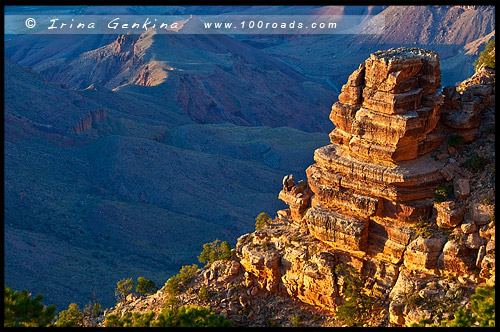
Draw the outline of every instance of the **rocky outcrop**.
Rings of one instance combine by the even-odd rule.
[[[278,197],[290,206],[290,209],[285,213],[289,212],[290,216],[286,215],[289,219],[298,221],[301,220],[306,210],[310,206],[312,193],[305,180],[300,180],[296,185],[294,182],[294,178],[292,174],[291,174],[284,177],[283,182],[283,190],[280,192]]]
[[[444,103],[442,109],[443,119],[443,123],[453,131],[464,138],[465,142],[471,142],[478,138],[481,119],[481,112],[486,107],[494,107],[495,93],[494,70],[483,66],[470,78],[461,83],[458,87],[451,86],[443,88]]]
[[[92,110],[86,113],[83,117],[78,123],[78,124],[71,129],[72,132],[78,135],[93,128],[96,123],[103,121],[105,121],[107,117],[107,113],[105,108],[101,108],[103,109]]]
[[[430,158],[428,153],[439,146],[441,139],[434,130],[439,120],[439,108],[443,100],[436,89],[440,82],[439,58],[435,52],[418,49],[403,48],[376,52],[351,75],[343,88],[338,102],[333,105],[330,118],[337,128],[330,134],[332,144],[314,151],[316,164],[307,169],[308,183],[314,195],[311,205],[303,220],[313,236],[343,250],[361,251],[382,257],[395,264],[402,260],[404,248],[408,245],[412,231],[412,225],[419,218],[428,218],[432,210],[432,199],[435,188],[445,180],[440,173],[441,163]]]

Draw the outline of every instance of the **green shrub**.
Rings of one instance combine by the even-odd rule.
[[[303,327],[303,324],[298,313],[294,313],[290,318],[290,320],[292,327]]]
[[[151,311],[144,314],[125,312],[120,320],[116,314],[108,315],[104,323],[105,327],[234,327],[234,323],[220,315],[215,314],[208,309],[203,307],[193,306],[184,306],[177,308],[166,308],[159,314],[155,317],[155,313]]]
[[[420,215],[418,218],[418,221],[415,225],[416,232],[413,238],[411,239],[414,239],[420,236],[421,236],[424,238],[431,238],[432,236],[432,234],[428,228],[429,225],[428,224]]]
[[[436,190],[435,189],[434,198],[434,202],[439,203],[445,201],[452,195],[453,191],[453,185],[449,183],[444,183],[446,184],[440,184]]]
[[[195,275],[198,270],[198,264],[193,264],[191,265],[186,265],[181,268],[178,274],[168,279],[165,285],[164,290],[168,295],[174,296],[178,294],[192,279]]]
[[[150,280],[143,277],[138,277],[137,281],[137,285],[135,291],[144,295],[147,295],[155,293],[158,289],[154,282]]]
[[[268,226],[271,220],[271,219],[267,213],[263,212],[262,212],[254,219],[256,220],[255,227],[256,231],[260,230]]]
[[[212,312],[207,308],[195,306],[183,306],[177,309],[164,309],[151,326],[158,327],[234,327],[235,325],[232,321],[225,319],[222,315],[218,315]]]
[[[26,289],[21,292],[11,290],[11,288],[4,286],[4,327],[46,327],[50,326],[55,317],[56,307],[53,305],[46,306],[41,303],[43,299],[43,295],[39,294],[33,299]]]
[[[345,300],[344,304],[337,307],[336,315],[338,319],[348,326],[361,326],[370,319],[373,305],[375,301],[375,297],[370,296],[364,292],[363,288],[364,286],[364,282],[361,278],[359,272],[352,268],[342,263],[335,266],[335,273],[344,273],[344,290],[343,292]]]
[[[56,322],[56,326],[61,327],[82,327],[83,325],[84,314],[76,303],[72,303],[68,305],[68,309],[60,312],[58,318]]]
[[[204,244],[202,252],[198,258],[200,262],[207,262],[207,266],[218,260],[223,260],[228,259],[232,257],[232,253],[230,244],[226,241],[221,241],[217,239],[215,241],[208,243]]]
[[[179,307],[180,301],[177,297],[173,296],[171,296],[165,301],[164,306],[164,308],[167,308],[174,309]]]
[[[475,172],[478,172],[483,170],[485,166],[488,162],[488,159],[481,157],[476,153],[474,153],[468,160],[466,163],[466,167],[471,170]]]
[[[203,285],[202,285],[199,290],[198,294],[198,298],[202,301],[206,301],[209,297],[209,292],[207,287]]]
[[[105,327],[150,327],[154,317],[155,317],[155,313],[151,311],[143,314],[136,312],[133,313],[126,311],[120,319],[116,314],[111,314],[106,317],[104,324]]]
[[[459,135],[451,135],[447,140],[447,142],[448,146],[453,147],[458,147],[463,145],[465,141],[464,137],[463,137]]]
[[[480,54],[478,58],[479,59],[476,59],[474,63],[474,67],[476,71],[483,65],[484,65],[493,69],[495,68],[495,40],[493,39],[486,44],[485,48]]]

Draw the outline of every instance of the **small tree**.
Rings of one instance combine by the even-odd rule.
[[[466,162],[466,167],[471,170],[475,172],[478,172],[483,170],[485,166],[489,161],[485,158],[480,156],[476,153],[475,153],[470,156],[470,157]]]
[[[182,267],[177,275],[171,277],[167,281],[163,289],[166,293],[172,296],[176,296],[187,284],[195,275],[198,269],[198,265],[194,264],[188,265]]]
[[[154,282],[151,280],[147,279],[143,277],[138,277],[137,281],[137,285],[135,290],[137,293],[141,293],[143,295],[147,295],[155,293],[158,289]]]
[[[222,260],[230,258],[232,255],[230,244],[226,241],[221,242],[221,241],[217,239],[214,241],[203,245],[203,249],[201,253],[198,257],[199,261],[203,263],[205,262],[209,265],[218,260]]]
[[[209,292],[207,287],[203,285],[202,285],[199,290],[198,294],[198,298],[202,301],[206,301],[209,297]]]
[[[70,303],[67,310],[60,311],[58,318],[56,322],[56,326],[61,327],[83,327],[84,314],[76,303]]]
[[[344,277],[344,294],[345,302],[337,308],[336,316],[348,326],[362,326],[371,316],[371,311],[376,298],[367,295],[364,291],[364,283],[360,276],[358,271],[342,263],[342,264],[337,265],[335,269],[336,273],[343,272],[345,273]]]
[[[124,302],[127,296],[131,291],[134,285],[133,279],[129,278],[127,279],[123,279],[117,282],[117,287],[115,291],[115,295],[118,301],[123,302]]]
[[[44,327],[51,326],[51,323],[55,317],[56,306],[50,305],[47,307],[40,302],[43,300],[43,295],[39,294],[33,299],[26,289],[20,293],[17,291],[13,291],[11,288],[4,286],[4,327]]]
[[[271,220],[271,219],[267,213],[263,212],[262,212],[254,219],[256,220],[255,227],[256,231],[260,230],[268,226]]]
[[[485,48],[480,54],[478,58],[474,63],[474,67],[476,71],[483,65],[493,69],[495,68],[495,40],[493,39],[486,44]]]

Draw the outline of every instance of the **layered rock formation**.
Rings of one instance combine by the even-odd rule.
[[[332,144],[315,151],[315,164],[307,168],[308,184],[314,195],[310,208],[301,220],[315,237],[337,248],[383,256],[392,263],[401,263],[404,249],[410,239],[412,224],[420,217],[429,218],[433,204],[431,199],[436,188],[444,179],[439,171],[442,165],[427,154],[438,147],[442,138],[433,131],[439,120],[439,108],[443,99],[436,89],[440,82],[439,57],[432,51],[405,48],[374,53],[350,76],[339,97],[339,101],[333,105],[330,118],[336,127],[330,135]]]

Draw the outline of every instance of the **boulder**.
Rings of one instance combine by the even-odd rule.
[[[491,220],[491,216],[495,215],[494,214],[494,205],[487,205],[478,203],[474,203],[471,207],[470,209],[470,213],[472,220],[474,220],[477,225],[483,225],[488,224]]]
[[[466,210],[466,206],[462,204],[457,204],[453,201],[447,201],[443,202],[434,204],[437,214],[436,222],[439,227],[446,228],[452,228],[456,226],[462,222]]]

